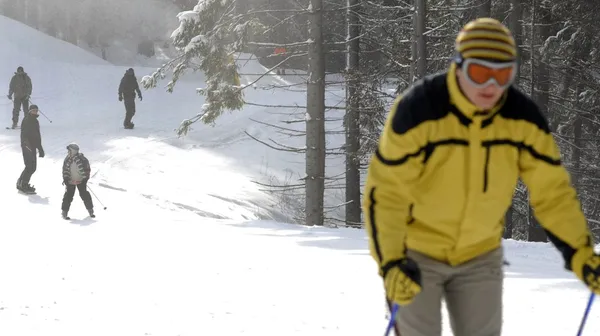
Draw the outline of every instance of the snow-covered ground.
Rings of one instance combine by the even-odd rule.
[[[201,74],[183,78],[172,95],[158,89],[143,92],[144,100],[137,105],[136,130],[122,130],[123,106],[117,99],[117,85],[126,68],[114,66],[81,49],[46,36],[0,16],[0,30],[11,33],[0,36],[0,75],[6,86],[17,66],[22,65],[32,78],[34,90],[32,99],[53,122],[39,116],[46,157],[38,160],[38,170],[31,179],[39,195],[18,195],[14,185],[23,167],[18,131],[1,129],[0,138],[2,218],[0,232],[0,334],[13,336],[128,335],[381,335],[386,323],[382,289],[362,230],[350,229],[305,228],[288,224],[288,214],[253,182],[269,175],[302,174],[302,157],[272,150],[246,137],[244,131],[264,139],[287,140],[272,129],[251,121],[273,122],[286,118],[279,109],[248,106],[243,110],[225,114],[214,127],[199,125],[187,139],[177,139],[173,131],[183,119],[195,115],[203,101],[193,90],[202,84]],[[589,292],[564,269],[559,254],[550,245],[506,241],[507,258],[512,264],[506,268],[505,335],[575,335]],[[76,141],[91,162],[94,175],[90,182],[91,189],[108,208],[105,212],[95,198],[97,219],[86,218],[82,202],[76,194],[68,222],[59,218],[62,193],[61,164],[70,141]],[[304,104],[303,92],[247,90],[247,101],[275,104]],[[600,307],[594,306],[584,335],[597,335],[600,331]],[[10,124],[11,101],[0,99],[1,118]],[[255,73],[262,68],[255,62],[241,62],[242,72]],[[272,85],[284,80],[272,75],[261,80],[262,85]],[[135,67],[138,79],[155,69]],[[285,143],[302,147],[300,136]],[[333,93],[328,98],[343,97],[343,92]],[[450,335],[446,319],[445,335]]]

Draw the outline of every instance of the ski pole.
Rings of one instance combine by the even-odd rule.
[[[577,336],[581,336],[588,316],[591,309],[592,304],[595,297],[595,294],[592,292],[589,297],[587,305],[578,331]]]
[[[92,194],[104,208],[105,211],[107,208],[96,195],[90,187],[88,185],[88,189]]]
[[[52,123],[52,119],[51,121],[39,108],[38,111],[38,112],[44,116],[50,123]],[[30,104],[34,105],[34,104],[30,98],[29,100]]]
[[[396,321],[396,316],[399,309],[399,305],[395,303],[391,306],[390,319],[388,325],[386,329],[385,336],[391,335],[390,334],[391,330],[396,328],[395,327]],[[399,336],[397,329],[395,330],[398,335]]]
[[[52,123],[52,119],[51,121],[41,110],[37,110],[51,123]]]

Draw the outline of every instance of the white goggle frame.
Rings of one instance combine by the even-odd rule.
[[[487,86],[491,83],[493,83],[500,88],[504,89],[508,87],[513,83],[516,76],[517,70],[517,61],[501,62],[494,62],[478,59],[468,58],[463,60],[461,68],[465,76],[464,76],[470,84],[478,88],[483,88]],[[471,79],[468,72],[468,68],[470,64],[476,64],[484,66],[493,69],[501,69],[509,67],[512,67],[513,69],[511,77],[505,85],[500,85],[493,76],[486,82],[481,84],[476,82]]]

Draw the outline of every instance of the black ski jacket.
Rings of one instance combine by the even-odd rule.
[[[27,73],[23,72],[24,73],[15,73],[10,82],[9,87],[9,96],[12,96],[14,93],[14,99],[20,99],[31,95],[32,91],[32,83],[30,78]]]
[[[33,151],[37,149],[43,151],[41,140],[40,128],[38,118],[38,116],[27,114],[22,123],[21,128],[21,145],[27,147],[28,149]]]
[[[137,79],[134,74],[132,69],[128,69],[125,74],[121,80],[118,90],[119,97],[126,99],[134,99],[137,94],[140,99],[142,96]]]

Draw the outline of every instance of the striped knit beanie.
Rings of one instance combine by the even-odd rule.
[[[511,61],[517,59],[517,48],[513,37],[509,29],[497,20],[490,18],[479,18],[466,24],[459,33],[455,42],[455,47],[457,51],[463,59],[470,58],[476,58],[502,62],[503,61]]]

